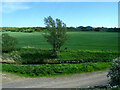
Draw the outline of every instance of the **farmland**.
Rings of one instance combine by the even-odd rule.
[[[62,46],[62,49],[66,48],[71,49],[89,50],[113,50],[117,51],[118,49],[118,33],[114,32],[88,32],[90,31],[86,32],[82,32],[82,31],[80,32],[67,32],[67,33],[69,37],[69,38],[66,42],[64,46]],[[35,32],[31,33],[17,32],[5,32],[12,36],[16,38],[19,42],[17,45],[17,48],[26,47],[28,46],[32,47],[45,49],[52,48],[52,46],[48,44],[42,34],[44,32]]]
[[[118,33],[116,32],[100,32],[86,31],[88,32],[82,31],[77,32],[75,31],[69,31],[70,32],[67,32],[68,37],[69,37],[65,44],[62,47],[59,53],[58,52],[58,57],[54,58],[51,56],[51,52],[53,47],[49,44],[43,36],[43,32],[4,32],[2,33],[7,33],[11,36],[16,38],[18,41],[18,45],[17,43],[16,49],[11,52],[5,53],[3,53],[3,60],[5,63],[7,59],[8,60],[10,60],[6,62],[8,63],[10,64],[5,64],[2,65],[3,69],[3,72],[10,72],[15,73],[19,75],[19,74],[23,76],[33,77],[51,75],[72,74],[76,73],[91,72],[100,70],[104,70],[110,67],[111,65],[111,61],[116,58],[118,57]],[[27,71],[29,70],[27,69],[32,68],[30,72]],[[40,76],[39,73],[39,72],[41,72]],[[44,72],[43,69],[40,68],[44,68]],[[9,63],[13,63],[14,64],[11,64]],[[17,65],[13,65],[16,64],[17,62]],[[23,68],[20,67],[23,66]],[[17,67],[18,69],[18,70],[16,69]],[[47,71],[51,70],[50,71],[50,72]],[[10,62],[13,61],[15,62]],[[55,68],[52,67],[54,66]],[[24,72],[23,70],[24,68]]]
[[[118,8],[118,3],[86,3],[84,2],[80,3],[62,2],[58,3],[54,2],[50,3],[49,2],[45,3],[44,2],[40,3],[23,3],[25,2],[17,3],[3,3],[2,17],[3,21],[2,26],[0,26],[1,41],[0,42],[2,48],[1,49],[2,56],[0,58],[0,66],[3,66],[0,70],[4,73],[16,74],[17,75],[23,77],[31,78],[32,81],[34,77],[39,82],[48,88],[50,84],[48,86],[43,82],[36,78],[47,77],[61,76],[65,77],[65,75],[79,74],[83,73],[85,74],[93,72],[95,73],[98,71],[105,71],[103,75],[97,74],[93,75],[91,79],[93,81],[89,81],[87,75],[83,77],[80,74],[81,82],[78,76],[75,80],[71,78],[70,84],[71,88],[76,88],[75,83],[79,82],[79,84],[85,84],[81,81],[89,82],[86,86],[91,89],[94,88],[107,89],[109,88],[120,87],[120,59],[119,42],[119,38],[120,28],[118,25],[118,20],[117,16]],[[51,79],[51,84],[56,83],[55,87],[59,86],[60,84]],[[63,86],[69,84],[64,81],[59,81]],[[29,82],[31,87],[36,87],[35,83]],[[102,86],[97,86],[97,82],[100,82]],[[103,79],[108,78],[110,80],[108,82]],[[28,88],[27,84],[21,83]],[[95,84],[91,86],[92,82]],[[14,86],[17,86],[15,82]],[[13,83],[8,84],[8,86]],[[18,85],[19,87],[19,82]]]

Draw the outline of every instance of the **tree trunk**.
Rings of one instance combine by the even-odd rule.
[[[56,51],[55,40],[53,42],[53,53]]]
[[[56,48],[55,41],[54,39],[53,45],[53,49],[52,54],[53,58],[56,58],[57,56]]]

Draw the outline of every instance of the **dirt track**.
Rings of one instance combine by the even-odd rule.
[[[106,77],[107,73],[107,71],[96,71],[98,72],[86,73],[80,74],[76,74],[69,76],[63,76],[49,77],[33,78],[29,78],[21,80],[12,80],[15,82],[6,82],[1,86],[4,88],[85,88],[89,86],[102,85],[107,84],[108,82],[108,78]]]

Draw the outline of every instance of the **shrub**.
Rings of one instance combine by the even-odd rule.
[[[5,72],[9,72],[16,73],[29,76],[33,77],[36,76],[36,77],[39,76],[48,76],[53,75],[66,74],[79,73],[86,72],[90,72],[100,70],[102,70],[110,67],[111,64],[109,63],[86,63],[82,64],[46,64],[42,65],[44,64],[40,65],[23,65],[7,64],[2,64],[2,71]],[[99,69],[98,67],[99,65]]]
[[[2,36],[2,51],[4,52],[8,52],[14,50],[17,43],[17,42],[16,38],[13,37],[8,35],[7,33],[3,33]]]
[[[116,59],[113,61],[114,63],[110,69],[108,73],[108,77],[110,77],[110,85],[113,86],[117,86],[117,84],[120,88],[120,58]]]

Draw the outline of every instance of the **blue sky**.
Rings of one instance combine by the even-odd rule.
[[[58,18],[62,20],[68,26],[75,26],[73,27],[81,26],[85,26],[102,27],[118,27],[118,3],[116,2],[5,2],[3,3],[2,4],[2,26],[5,27],[31,27],[38,26],[42,27],[45,26],[44,23],[44,17],[52,16],[54,19]]]

